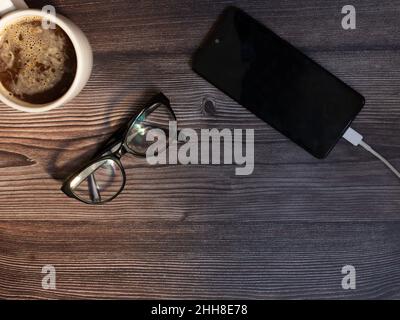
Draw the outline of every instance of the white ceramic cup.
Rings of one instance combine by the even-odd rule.
[[[69,90],[60,98],[50,103],[37,105],[27,103],[17,100],[5,95],[0,92],[0,100],[7,105],[21,111],[35,113],[48,111],[63,105],[67,103],[77,96],[86,85],[91,75],[93,64],[93,53],[89,41],[82,31],[72,22],[68,19],[60,15],[50,15],[40,10],[29,9],[23,0],[0,0],[0,34],[6,26],[27,17],[42,17],[48,21],[57,25],[68,35],[75,49],[77,60],[77,68],[75,78]]]

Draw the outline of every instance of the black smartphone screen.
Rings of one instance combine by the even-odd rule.
[[[321,158],[326,157],[342,136],[364,104],[364,98],[354,90],[304,54],[241,10],[230,6],[224,12],[214,27],[194,55],[192,64],[193,70],[266,122],[316,157]]]

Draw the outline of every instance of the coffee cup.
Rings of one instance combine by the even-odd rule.
[[[53,96],[49,95],[45,97],[46,93],[34,92],[35,85],[30,87],[26,79],[20,80],[21,76],[18,78],[20,83],[16,83],[14,77],[7,82],[13,83],[14,88],[11,90],[10,88],[4,89],[3,83],[0,80],[0,100],[5,104],[20,111],[35,113],[43,112],[51,110],[68,103],[80,93],[87,83],[91,75],[93,64],[93,53],[89,41],[82,31],[70,20],[58,14],[50,14],[45,11],[33,9],[29,9],[24,0],[0,0],[0,36],[14,24],[23,23],[20,21],[39,19],[53,25],[64,33],[74,52],[74,69],[68,87],[63,88],[59,96],[54,95],[54,100],[51,100]],[[32,68],[40,67],[41,72],[36,78],[41,77],[41,79],[36,79],[39,83],[36,88],[40,89],[40,81],[45,81],[48,88],[50,79],[57,79],[57,74],[58,70],[62,70],[62,56],[53,61],[58,64],[59,68],[54,68],[50,66],[44,66],[36,61]],[[32,100],[27,99],[23,99],[15,93],[24,92],[21,88],[25,88],[31,94]],[[53,72],[52,76],[46,78],[46,72],[50,72],[49,69]],[[24,73],[25,78],[27,78],[31,69],[26,68],[29,72]],[[34,100],[34,97],[40,97],[41,99]],[[48,56],[46,56],[46,61],[50,61]],[[26,36],[21,34],[21,39]],[[23,52],[18,56],[24,56]],[[35,78],[34,73],[31,78]],[[26,67],[27,62],[23,63]],[[6,44],[9,45],[8,39]],[[49,48],[45,48],[50,52]]]

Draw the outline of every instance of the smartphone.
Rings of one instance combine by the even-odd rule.
[[[192,62],[193,70],[215,86],[317,158],[325,158],[337,143],[365,104],[363,96],[256,20],[238,8],[230,7],[225,10],[194,55]]]

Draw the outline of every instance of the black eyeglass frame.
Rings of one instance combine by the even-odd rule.
[[[69,177],[64,183],[61,189],[68,197],[76,199],[86,204],[95,205],[101,205],[110,202],[120,195],[124,189],[126,184],[126,173],[120,159],[127,153],[129,153],[139,157],[145,157],[146,154],[137,152],[128,147],[127,140],[127,136],[131,129],[141,118],[145,118],[159,107],[158,104],[165,106],[173,117],[173,121],[177,121],[176,115],[171,107],[169,99],[162,93],[159,93],[151,99],[139,113],[139,114],[128,121],[128,123],[115,133],[108,141],[102,149],[103,151],[99,153],[90,161],[84,166]],[[111,160],[118,166],[121,171],[122,177],[122,182],[120,190],[112,197],[104,201],[96,202],[86,200],[79,197],[72,191],[71,186],[72,181],[80,175],[83,171],[96,164],[107,160]],[[115,150],[114,150],[117,146],[119,147]]]

